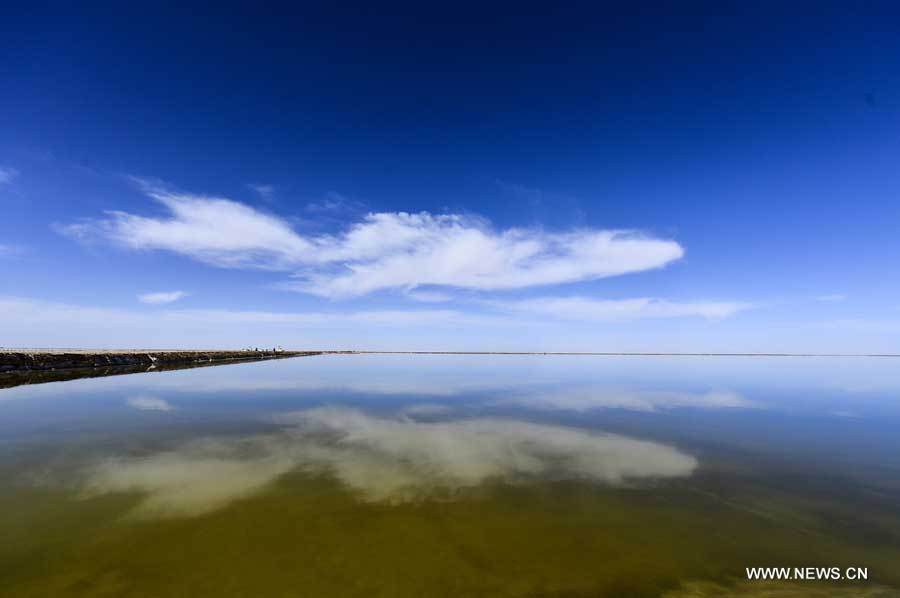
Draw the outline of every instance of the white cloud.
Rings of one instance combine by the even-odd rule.
[[[183,291],[170,291],[168,292],[158,292],[143,294],[138,296],[139,302],[150,304],[165,304],[174,302],[186,296],[188,294]]]
[[[287,223],[278,217],[266,214],[243,204],[226,199],[171,192],[144,181],[137,181],[145,193],[166,207],[171,215],[167,218],[146,217],[119,211],[110,211],[108,219],[82,222],[62,227],[63,232],[78,238],[100,235],[126,247],[146,250],[157,249],[174,251],[221,267],[249,267],[275,269],[285,269],[297,263],[297,257],[311,251],[312,245],[295,233]]]
[[[127,404],[135,409],[153,411],[162,411],[167,412],[173,410],[173,407],[165,400],[153,397],[148,397],[140,396],[128,399]]]
[[[190,516],[212,511],[256,492],[293,468],[330,473],[362,500],[392,503],[448,497],[492,479],[521,484],[536,478],[572,479],[611,484],[646,478],[665,478],[691,475],[697,464],[696,459],[666,445],[610,434],[596,434],[582,430],[510,420],[485,418],[426,423],[400,418],[375,417],[356,410],[337,408],[317,408],[278,416],[275,420],[286,426],[279,433],[238,438],[211,438],[195,441],[171,451],[141,457],[105,460],[88,467],[85,488],[88,494],[134,491],[146,493],[135,514],[141,516]]]
[[[675,242],[646,238],[627,231],[588,230],[565,233],[548,233],[537,230],[515,229],[499,232],[490,229],[483,221],[465,216],[397,213],[393,214],[371,214],[342,236],[319,242],[323,262],[340,264],[340,268],[323,272],[314,270],[297,275],[295,281],[284,286],[297,290],[329,297],[355,296],[379,290],[395,288],[411,289],[423,285],[445,286],[484,290],[512,289],[572,282],[612,276],[660,267],[682,255],[682,248]]]
[[[4,167],[0,166],[0,184],[5,184],[10,182],[18,175],[18,171],[10,167]]]
[[[637,298],[617,300],[606,300],[573,296],[575,297],[549,297],[512,301],[491,301],[490,305],[509,311],[536,316],[544,316],[561,319],[585,321],[605,321],[656,318],[670,318],[695,316],[710,319],[726,318],[740,311],[753,307],[750,303],[739,302],[701,301],[678,302],[654,298]]]
[[[142,191],[166,207],[169,213],[166,217],[147,217],[119,211],[109,212],[107,219],[85,221],[60,228],[65,233],[78,239],[98,235],[133,249],[173,251],[216,266],[292,271],[295,275],[282,287],[326,297],[353,297],[384,289],[413,289],[423,284],[484,290],[512,289],[597,279],[661,267],[683,256],[683,249],[675,241],[652,238],[632,231],[588,229],[552,233],[536,229],[494,230],[486,221],[472,216],[398,213],[370,213],[337,235],[301,236],[283,219],[228,199],[174,192],[140,180]]]

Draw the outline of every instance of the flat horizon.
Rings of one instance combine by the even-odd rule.
[[[314,352],[324,354],[414,354],[503,355],[565,355],[628,356],[738,356],[795,357],[900,357],[900,353],[817,353],[795,352],[753,352],[693,351],[675,352],[661,351],[494,351],[472,350],[391,350],[345,349],[292,348],[278,347],[277,351],[292,352]],[[238,352],[258,350],[268,351],[273,349],[268,347],[246,348],[164,348],[86,348],[56,347],[33,348],[29,347],[0,347],[0,352],[49,353],[135,353],[158,352]]]

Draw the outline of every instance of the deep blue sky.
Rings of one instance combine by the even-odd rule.
[[[680,3],[629,12],[589,3],[533,9],[485,3],[447,7],[261,8],[221,5],[216,9],[130,10],[119,5],[73,9],[37,3],[4,9],[0,30],[0,290],[8,315],[0,326],[0,345],[231,345],[258,344],[451,348],[900,351],[900,279],[897,275],[900,173],[900,14],[887,3],[852,6],[755,4],[738,7]],[[580,254],[569,236],[635,230],[648,245],[675,243],[681,252],[615,275],[602,274],[610,255]],[[346,251],[345,234],[374,213],[394,224],[400,212],[431,214],[403,230],[429,233],[394,248],[371,245],[351,256],[323,258],[325,251]],[[511,231],[542,249],[516,266],[495,246],[468,243],[471,232],[503,245]],[[258,241],[231,246],[249,215],[277,222],[294,239],[259,231]],[[178,235],[207,206],[220,233]],[[334,281],[361,264],[384,285],[349,279],[339,292]],[[551,255],[554,269],[576,269],[572,276],[536,276],[531,266]],[[144,303],[137,296],[179,291],[185,295],[168,303]],[[448,215],[460,216],[461,237],[447,240]],[[173,224],[173,204],[186,205],[187,221]],[[393,258],[425,253],[410,268]],[[139,243],[132,236],[133,217],[142,217]],[[462,254],[449,273],[432,274]],[[204,204],[208,195],[238,203]],[[394,233],[372,232],[388,245]]]

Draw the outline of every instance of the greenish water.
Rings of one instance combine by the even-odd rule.
[[[894,431],[900,419],[900,380],[893,362],[870,360],[689,359],[540,357],[333,356],[37,385],[0,390],[0,596],[895,596],[900,585],[900,444]],[[747,581],[745,567],[866,567],[867,581]]]

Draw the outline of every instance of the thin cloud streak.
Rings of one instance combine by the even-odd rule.
[[[326,324],[382,324],[387,326],[409,324],[469,323],[475,324],[507,322],[499,317],[474,315],[447,309],[338,311],[283,312],[213,309],[169,309],[151,314],[127,309],[84,306],[42,301],[18,297],[0,296],[0,308],[7,317],[21,324],[77,322],[82,325],[149,325],[158,327],[161,322],[220,325],[239,323],[260,324],[299,324],[303,325]]]
[[[140,302],[148,304],[166,304],[174,302],[186,296],[188,293],[181,291],[170,291],[168,292],[157,292],[144,294],[137,296]]]
[[[573,322],[581,333],[591,329],[585,325],[602,326],[615,320],[580,320],[473,303],[454,310],[444,304],[418,304],[415,308],[349,309],[290,311],[174,308],[172,304],[159,304],[152,309],[89,306],[46,301],[32,298],[0,295],[0,309],[6,321],[3,332],[8,346],[57,346],[116,347],[135,346],[173,348],[185,346],[238,347],[256,343],[267,346],[277,343],[294,347],[396,349],[513,350],[659,350],[658,346],[623,346],[605,341],[599,344],[583,341],[573,345]],[[636,322],[640,314],[630,314],[626,322]],[[504,339],[505,344],[498,344],[495,339]]]
[[[128,405],[136,409],[144,411],[155,411],[168,412],[174,409],[170,403],[162,399],[154,397],[139,396],[137,397],[133,397],[127,400]]]
[[[406,296],[416,301],[428,303],[439,303],[453,300],[453,296],[451,294],[447,293],[432,291],[414,291],[406,292]]]
[[[509,310],[514,313],[475,313],[451,309],[383,309],[377,310],[285,312],[215,309],[167,309],[150,313],[131,309],[85,306],[45,301],[13,296],[0,296],[0,308],[9,320],[21,324],[70,324],[75,322],[83,326],[148,326],[156,328],[166,322],[188,325],[202,325],[221,326],[232,324],[354,325],[367,324],[390,326],[409,325],[469,324],[474,325],[516,326],[522,324],[521,312],[528,316],[524,321],[535,326],[549,321],[548,316],[558,316],[555,311]],[[719,307],[699,311],[681,306],[669,308],[666,317],[693,315],[721,316],[729,310]],[[657,313],[626,310],[625,314],[630,318],[645,317],[665,317]],[[570,319],[581,317],[577,314],[567,314]]]
[[[656,298],[635,298],[616,300],[601,299],[574,296],[570,297],[548,297],[511,301],[490,301],[486,303],[499,309],[520,314],[581,321],[606,321],[665,318],[698,317],[709,319],[720,319],[729,317],[741,311],[754,307],[752,303],[719,301],[699,301],[679,302]]]
[[[270,201],[273,197],[275,193],[275,186],[268,184],[248,184],[247,187],[256,193],[262,200]]]

